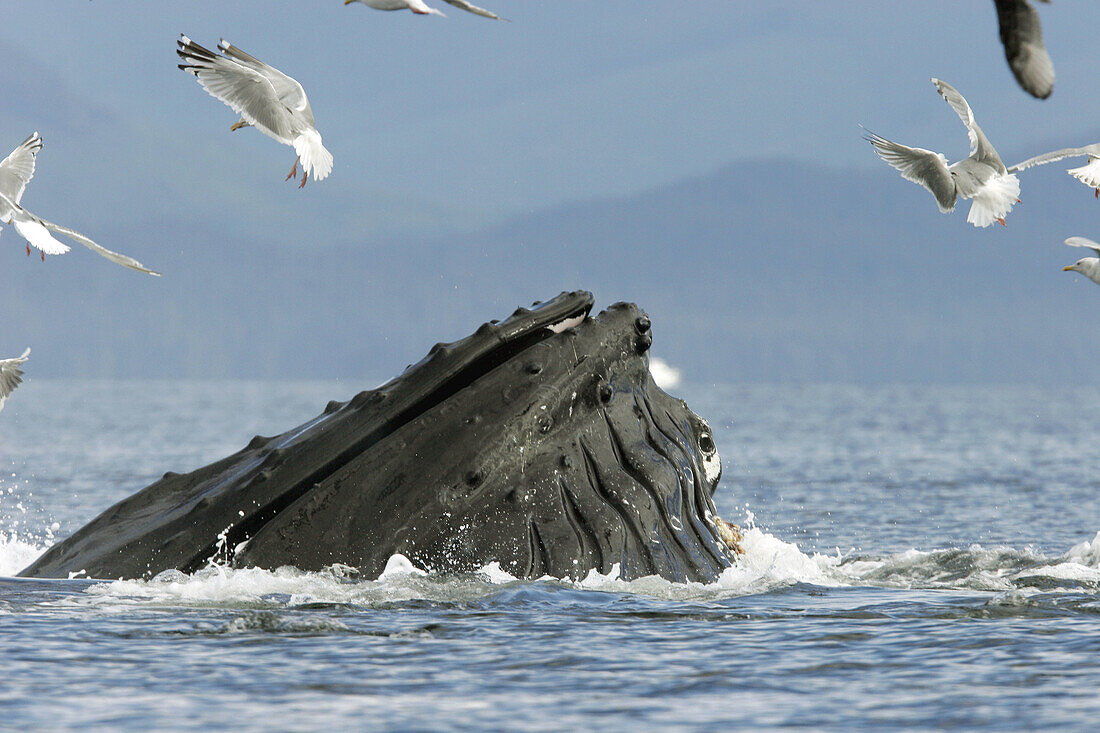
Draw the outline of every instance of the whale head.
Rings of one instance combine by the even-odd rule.
[[[422,569],[440,572],[468,572],[494,562],[517,577],[582,577],[593,569],[607,574],[617,563],[623,578],[660,575],[671,580],[712,580],[733,558],[720,533],[712,499],[722,467],[709,425],[683,402],[658,389],[648,370],[648,354],[653,338],[650,319],[634,304],[617,303],[594,316],[589,292],[570,292],[484,325],[463,340],[435,345],[426,357],[389,382],[343,403],[332,402],[318,418],[273,438],[258,437],[237,454],[185,475],[171,474],[108,511],[49,552],[24,574],[62,574],[84,568],[91,576],[148,576],[170,568],[193,571],[214,560],[243,566],[319,568],[340,562],[375,578],[398,552]]]

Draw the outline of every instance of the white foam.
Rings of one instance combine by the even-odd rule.
[[[1034,570],[1024,571],[1013,577],[1023,583],[1036,577],[1090,583],[1100,584],[1100,569],[1093,568],[1074,562],[1061,562]]]
[[[86,591],[96,602],[127,604],[274,607],[323,603],[365,605],[423,599],[449,601],[482,597],[493,594],[496,586],[523,581],[504,570],[498,562],[491,562],[472,575],[481,583],[470,583],[471,575],[447,576],[424,572],[403,555],[393,555],[377,580],[359,579],[356,569],[337,564],[320,572],[304,572],[288,566],[274,570],[230,568],[212,565],[190,576],[172,569],[150,580],[120,580],[95,584]],[[836,570],[842,558],[803,553],[794,545],[751,525],[751,512],[742,543],[746,552],[713,583],[675,583],[655,575],[623,581],[620,564],[614,563],[606,574],[593,569],[580,581],[543,576],[542,581],[590,590],[631,593],[671,600],[723,597],[756,593],[801,582],[827,586],[843,585],[848,576]]]
[[[393,579],[404,576],[415,575],[422,576],[427,575],[427,572],[415,566],[407,557],[402,554],[398,553],[389,558],[385,567],[378,579],[380,581]]]
[[[1073,546],[1070,550],[1060,557],[1048,562],[1042,562],[1020,571],[1011,577],[1022,586],[1035,583],[1036,579],[1046,579],[1063,580],[1100,586],[1100,532],[1098,532],[1091,541],[1086,541]]]
[[[316,603],[355,604],[386,600],[391,601],[422,597],[420,593],[401,593],[406,586],[400,581],[414,576],[410,573],[400,574],[385,581],[368,581],[350,582],[342,565],[320,572],[305,572],[289,567],[267,570],[255,568],[239,569],[212,566],[189,575],[175,571],[167,571],[150,580],[120,580],[94,585],[87,590],[89,595],[107,600],[173,605],[286,606],[296,606]]]
[[[594,570],[574,585],[585,589],[629,592],[675,600],[712,596],[723,597],[757,593],[801,582],[825,586],[836,586],[844,584],[844,576],[833,571],[841,559],[817,554],[807,555],[801,552],[796,545],[784,541],[754,526],[743,530],[742,548],[746,551],[712,583],[673,583],[658,576],[650,576],[628,581],[620,579],[620,566],[616,563],[605,576]]]
[[[485,566],[479,571],[479,575],[483,577],[487,582],[493,584],[504,584],[520,580],[502,569],[499,562],[494,561]]]
[[[759,592],[784,585],[803,583],[826,586],[835,586],[843,584],[843,575],[835,572],[840,558],[816,554],[806,556],[795,544],[784,541],[754,526],[743,529],[741,545],[745,552],[734,565],[724,571],[717,583],[724,588],[741,592]]]
[[[517,580],[493,564],[481,570],[483,583],[469,583],[469,576],[452,577],[427,573],[414,565],[407,557],[398,554],[391,557],[378,580],[361,579],[357,570],[345,565],[337,564],[318,572],[305,572],[292,567],[283,567],[273,570],[254,568],[237,569],[214,565],[190,575],[174,570],[163,572],[151,580],[119,580],[97,583],[86,590],[91,602],[124,605],[136,603],[156,605],[239,606],[252,608],[289,607],[313,604],[369,605],[417,600],[449,601],[475,599],[494,592],[494,585]]]
[[[36,560],[47,549],[33,542],[25,540],[15,535],[0,531],[0,577],[6,577],[13,576]]]
[[[1100,532],[1098,532],[1091,541],[1081,543],[1071,548],[1064,557],[1070,561],[1093,568],[1100,569]]]
[[[979,546],[926,551],[914,549],[879,557],[845,557],[838,551],[834,554],[804,553],[799,547],[755,526],[749,511],[741,543],[745,552],[712,583],[674,583],[655,575],[626,581],[617,562],[605,574],[592,569],[579,581],[544,577],[540,581],[587,590],[636,594],[670,600],[710,600],[761,593],[800,583],[826,587],[867,586],[890,588],[947,588],[1005,593],[1051,591],[1050,580],[1100,585],[1100,533],[1056,558],[1044,557],[1031,550]],[[500,585],[525,581],[508,573],[495,561],[475,573],[452,576],[424,572],[403,555],[393,555],[377,580],[362,579],[354,568],[338,564],[319,572],[304,572],[288,566],[274,570],[209,567],[192,575],[170,570],[149,581],[123,580],[94,584],[87,591],[89,601],[113,607],[133,604],[239,606],[255,609],[287,607],[321,603],[369,606],[414,600],[467,601],[491,597]],[[9,574],[29,564],[42,551],[34,545],[0,533],[0,568]]]
[[[978,544],[964,549],[956,548],[927,551],[912,549],[882,558],[863,558],[841,563],[836,570],[847,576],[853,584],[895,588],[951,588],[990,591],[1007,591],[1014,587],[1009,577],[1021,562],[1028,563],[1032,555],[1006,547],[984,548]]]

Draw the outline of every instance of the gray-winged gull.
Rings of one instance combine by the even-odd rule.
[[[315,180],[322,180],[332,171],[333,157],[323,146],[308,99],[301,84],[291,77],[246,53],[223,39],[217,44],[224,56],[210,51],[181,34],[176,52],[186,63],[177,67],[194,75],[207,92],[233,109],[241,118],[230,130],[253,126],[265,135],[294,148],[298,156],[286,180],[296,177],[298,163],[302,163],[303,173],[299,188],[304,187],[311,171]]]
[[[20,357],[6,359],[0,360],[0,409],[1,411],[8,397],[12,392],[21,382],[23,373],[20,367],[28,359],[30,352],[30,348],[27,348]]]
[[[430,7],[422,0],[345,0],[344,4],[348,5],[354,2],[358,2],[378,10],[391,11],[407,9],[414,13],[423,15],[434,14],[445,16],[442,12]],[[443,0],[451,5],[461,9],[483,17],[499,20],[506,20],[493,13],[463,0]]]
[[[1065,266],[1062,271],[1075,271],[1084,275],[1095,283],[1100,284],[1100,257],[1087,257],[1079,260],[1073,265]],[[1076,236],[1065,239],[1065,244],[1072,246],[1088,248],[1100,256],[1100,243],[1084,237]]]
[[[949,166],[943,154],[899,144],[867,131],[865,137],[873,146],[880,158],[899,171],[904,179],[920,184],[933,194],[942,213],[954,210],[957,198],[972,199],[972,204],[966,220],[975,226],[986,227],[996,221],[1004,225],[1004,218],[1018,200],[1020,188],[1018,178],[1008,171],[997,153],[975,121],[970,107],[960,93],[948,84],[938,79],[931,78],[937,90],[956,112],[966,127],[970,144],[970,156]]]
[[[1044,100],[1052,94],[1055,78],[1053,64],[1043,42],[1039,16],[1028,0],[994,0],[997,10],[1000,37],[1008,63],[1019,85],[1030,94]],[[1038,0],[1045,3],[1050,0]]]
[[[21,205],[21,200],[27,184],[34,175],[37,154],[43,147],[42,138],[35,132],[27,138],[6,158],[0,162],[0,221],[12,224],[16,230],[27,242],[27,255],[32,245],[40,250],[43,262],[46,254],[57,255],[66,253],[71,249],[52,236],[51,231],[66,236],[108,259],[127,268],[152,275],[160,276],[132,258],[102,247],[79,232],[50,222],[30,212]]]

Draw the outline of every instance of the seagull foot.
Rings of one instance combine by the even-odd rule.
[[[300,190],[302,187],[303,189],[306,184],[308,176],[308,171],[304,171],[302,177],[301,182],[298,186]]]
[[[1096,188],[1098,189],[1094,189],[1094,198],[1100,198],[1100,188]]]
[[[45,254],[43,250],[42,252],[40,252],[41,261],[44,262],[45,262]]]
[[[284,180],[286,181],[297,176],[297,169],[298,163],[300,158],[296,158],[295,164],[293,166],[290,172]]]
[[[26,255],[29,257],[31,253],[31,249],[28,243],[26,246]]]
[[[996,219],[997,222],[1006,227],[1005,219],[1002,217]]]

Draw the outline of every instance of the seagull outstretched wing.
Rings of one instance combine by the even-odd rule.
[[[461,9],[483,17],[499,20],[506,20],[489,11],[474,5],[464,0],[444,0],[449,4]]]
[[[5,401],[12,392],[21,382],[23,373],[20,367],[28,359],[30,352],[30,348],[27,348],[20,357],[0,360],[0,409],[2,409]]]
[[[1071,246],[1087,248],[1090,249],[1100,256],[1100,244],[1088,238],[1079,236],[1074,236],[1066,239],[1064,243]]]
[[[1028,159],[1008,168],[1008,172],[1016,172],[1033,166],[1045,164],[1058,161],[1069,157],[1086,156],[1100,157],[1100,144],[1094,144],[1082,147],[1067,148],[1049,152]]]
[[[18,232],[31,244],[47,254],[62,254],[69,251],[69,247],[56,240],[50,233],[52,231],[68,237],[115,263],[137,271],[160,277],[160,273],[147,268],[135,259],[102,247],[89,238],[74,230],[48,221],[32,213],[0,193],[0,204],[4,204],[11,208],[13,224]]]
[[[35,131],[0,163],[0,192],[18,204],[25,190],[27,183],[32,179],[35,169],[36,155],[42,148],[42,138]]]
[[[864,138],[870,142],[881,159],[899,171],[904,179],[919,184],[931,192],[935,198],[941,212],[949,212],[954,209],[957,197],[957,190],[945,157],[941,154],[929,150],[902,145],[865,130]]]
[[[951,85],[939,79],[933,78],[931,80],[940,94],[954,110],[967,129],[970,146],[970,156],[981,162],[990,163],[996,168],[1005,168],[998,154],[977,124],[972,111],[966,99]]]

